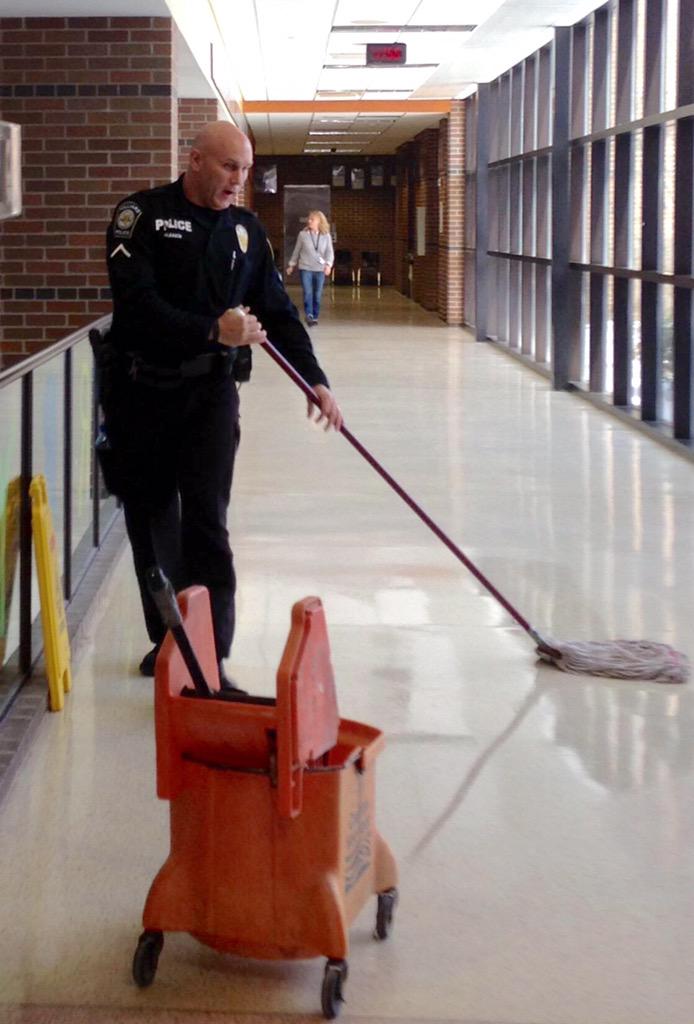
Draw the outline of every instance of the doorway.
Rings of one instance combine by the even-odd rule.
[[[286,268],[293,250],[298,233],[305,227],[309,211],[314,209],[322,211],[330,223],[331,217],[331,189],[329,185],[286,185],[283,190],[283,229],[284,233],[283,252],[283,273]]]

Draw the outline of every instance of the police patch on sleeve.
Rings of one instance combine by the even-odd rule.
[[[119,206],[114,217],[113,233],[115,238],[127,239],[131,238],[138,220],[142,212],[141,208],[134,201],[128,200]]]
[[[247,229],[241,224],[237,224],[235,228],[238,241],[242,253],[246,253],[248,249],[249,238]]]

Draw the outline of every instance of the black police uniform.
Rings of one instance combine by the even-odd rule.
[[[228,655],[233,636],[235,576],[226,523],[235,453],[239,437],[237,379],[247,376],[238,363],[249,358],[249,348],[230,349],[214,341],[218,317],[229,308],[244,304],[259,318],[270,340],[311,385],[329,384],[316,359],[307,334],[279,278],[264,229],[252,212],[236,206],[219,212],[194,205],[185,196],[181,178],[171,184],[132,195],[117,206],[107,234],[107,260],[115,310],[108,341],[116,355],[104,410],[106,428],[118,469],[116,493],[122,498],[148,632],[153,644],[161,641],[164,630],[147,590],[143,573],[156,561],[171,574],[177,588],[197,583],[209,587],[218,660]]]

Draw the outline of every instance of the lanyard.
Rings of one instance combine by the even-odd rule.
[[[310,232],[311,240],[317,253],[319,251],[320,233],[317,233],[315,240],[314,240],[312,231]]]

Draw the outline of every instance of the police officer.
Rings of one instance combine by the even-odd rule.
[[[164,630],[145,583],[145,571],[156,562],[171,573],[177,588],[199,583],[209,588],[221,685],[237,689],[224,675],[221,660],[228,656],[234,630],[235,576],[226,523],[235,453],[239,438],[237,379],[248,378],[251,345],[270,339],[314,389],[319,405],[315,420],[339,430],[342,416],[295,309],[282,286],[264,230],[252,212],[233,205],[243,188],[253,161],[248,137],[227,121],[206,125],[193,142],[186,173],[171,184],[134,194],[118,204],[107,234],[107,260],[113,297],[113,319],[108,342],[115,355],[116,368],[108,389],[104,422],[118,470],[116,492],[121,497],[152,650],[141,661],[140,672],[151,676]]]

